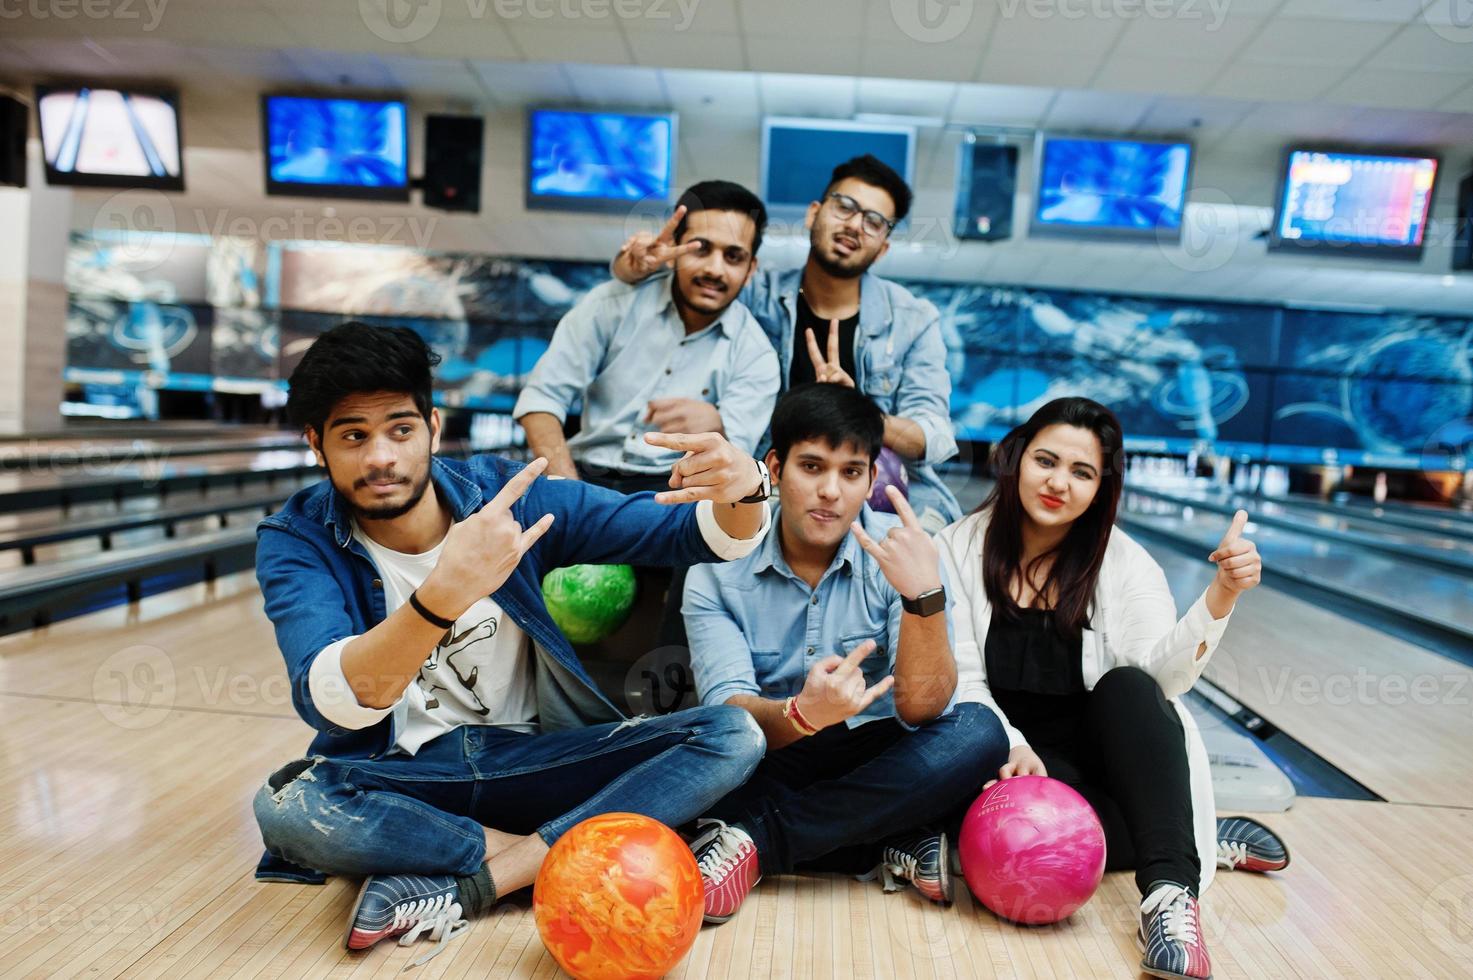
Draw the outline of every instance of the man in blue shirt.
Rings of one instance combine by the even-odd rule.
[[[664,488],[676,455],[643,440],[646,431],[683,433],[716,432],[747,454],[755,453],[779,389],[778,360],[764,332],[737,297],[755,270],[767,214],[760,200],[747,189],[725,180],[696,183],[681,196],[670,229],[674,275],[637,286],[615,281],[596,287],[560,321],[547,352],[539,359],[512,412],[525,429],[532,452],[549,460],[549,474],[590,480],[624,491]],[[581,429],[570,441],[564,438],[563,423],[581,398]]]
[[[717,922],[729,919],[761,874],[809,870],[879,871],[909,880],[931,901],[948,902],[951,894],[945,835],[921,826],[970,801],[1007,757],[1008,742],[996,714],[976,703],[952,704],[956,684],[941,563],[936,547],[898,490],[888,491],[899,518],[874,512],[866,505],[885,424],[879,406],[849,386],[810,382],[785,393],[774,412],[767,463],[780,497],[774,530],[749,556],[722,566],[700,565],[687,576],[684,609],[698,694],[704,706],[732,705],[750,711],[766,735],[767,754],[752,779],[707,811],[709,830],[694,848],[707,882],[707,919]]]
[[[762,731],[736,707],[698,708],[658,718],[629,720],[600,693],[547,613],[539,587],[547,570],[574,563],[694,564],[742,557],[759,544],[770,521],[764,467],[718,434],[647,433],[650,445],[681,454],[662,493],[626,496],[578,481],[541,479],[543,458],[525,467],[492,454],[461,462],[438,458],[440,416],[431,406],[433,354],[413,331],[348,322],[319,336],[291,376],[288,414],[302,429],[328,479],[299,492],[258,528],[257,575],[289,676],[294,708],[318,733],[306,756],[271,774],[253,804],[267,850],[257,877],[321,883],[327,873],[366,877],[350,916],[347,946],[362,950],[383,939],[449,938],[501,896],[531,884],[549,847],[573,824],[598,813],[630,810],[676,825],[696,817],[750,774],[762,754]]]
[[[806,218],[811,244],[806,263],[798,270],[763,270],[752,276],[739,298],[763,326],[779,356],[784,390],[808,381],[828,381],[855,386],[878,403],[885,414],[884,444],[906,461],[911,502],[925,528],[933,532],[961,517],[959,504],[934,467],[958,453],[950,416],[951,383],[937,308],[898,285],[868,271],[889,249],[891,231],[908,214],[913,194],[899,173],[868,153],[837,166],[821,198],[809,205]],[[681,247],[667,228],[658,236],[641,233],[630,238],[612,264],[613,274],[627,282],[641,281],[678,259]]]

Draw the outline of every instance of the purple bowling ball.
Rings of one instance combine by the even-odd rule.
[[[1061,921],[1086,903],[1101,882],[1106,860],[1104,831],[1092,807],[1078,792],[1060,781],[1040,776],[1019,776],[999,781],[979,796],[966,813],[958,842],[963,874],[974,896],[997,915],[1023,924],[1045,924]]]
[[[877,470],[875,481],[868,499],[868,504],[872,509],[889,513],[895,513],[895,509],[886,492],[886,487],[894,484],[908,500],[908,475],[903,462],[900,457],[889,448],[882,448],[876,460]]]

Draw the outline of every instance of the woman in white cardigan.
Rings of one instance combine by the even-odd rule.
[[[979,510],[944,529],[936,536],[952,590],[959,701],[978,701],[996,711],[1009,737],[1011,755],[997,776],[1048,775],[1073,785],[1096,808],[1106,832],[1108,869],[1135,868],[1142,895],[1143,970],[1160,977],[1210,977],[1210,961],[1202,940],[1196,896],[1210,882],[1217,863],[1252,870],[1276,870],[1287,864],[1287,852],[1272,831],[1247,818],[1216,820],[1207,755],[1191,716],[1176,699],[1193,686],[1223,633],[1236,600],[1260,581],[1261,561],[1253,543],[1240,536],[1248,515],[1240,511],[1210,559],[1218,566],[1214,581],[1180,620],[1162,569],[1139,544],[1113,525],[1124,482],[1121,426],[1108,408],[1082,397],[1050,401],[999,443],[994,458],[999,480]]]

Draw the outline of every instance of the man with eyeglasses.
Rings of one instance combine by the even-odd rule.
[[[800,269],[757,271],[739,296],[765,330],[780,358],[783,390],[814,380],[855,386],[879,404],[885,414],[884,444],[905,460],[910,480],[910,501],[923,526],[933,532],[962,516],[960,506],[933,467],[958,453],[949,413],[951,387],[938,312],[933,304],[867,270],[890,249],[890,233],[909,211],[913,195],[900,174],[869,153],[836,166],[822,197],[808,206],[805,224],[811,239],[807,261]],[[640,282],[678,260],[681,247],[669,233],[632,235],[615,259],[611,271],[624,282]]]
[[[661,235],[671,243],[664,257],[675,269],[669,280],[632,285],[615,281],[598,286],[561,319],[546,353],[538,361],[514,408],[514,416],[524,428],[534,457],[546,457],[549,475],[588,480],[625,493],[668,490],[671,466],[682,454],[648,444],[643,435],[648,431],[675,433],[718,432],[740,450],[753,455],[769,421],[779,388],[778,359],[761,327],[737,297],[757,267],[756,255],[766,223],[766,210],[760,199],[738,183],[707,180],[686,190]],[[581,431],[565,440],[563,424],[578,400],[582,400]]]

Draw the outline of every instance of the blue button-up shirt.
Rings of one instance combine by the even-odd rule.
[[[910,501],[926,529],[934,532],[961,517],[961,508],[954,494],[941,480],[934,466],[958,454],[950,412],[951,380],[946,364],[947,353],[936,306],[900,285],[867,272],[860,279],[859,322],[855,338],[856,386],[878,404],[886,414],[908,419],[920,426],[926,440],[924,457],[907,461]],[[739,296],[766,332],[781,361],[780,371],[784,390],[790,374],[797,320],[797,295],[802,282],[803,267],[785,270],[758,269]]]
[[[596,287],[560,321],[547,352],[539,360],[515,404],[514,417],[542,411],[564,421],[580,396],[583,404],[580,431],[568,442],[571,455],[582,464],[632,472],[665,473],[681,454],[645,443],[643,434],[655,428],[644,421],[649,400],[663,398],[690,398],[708,402],[718,407],[727,440],[746,453],[754,453],[768,425],[780,385],[777,356],[760,325],[740,301],[734,301],[713,325],[688,335],[670,294],[674,276],[665,276],[634,285],[613,281]]]
[[[702,565],[691,569],[686,580],[683,608],[698,696],[703,705],[723,704],[734,695],[751,695],[780,701],[801,692],[810,667],[831,654],[845,655],[865,640],[874,640],[877,648],[861,664],[868,687],[893,672],[903,611],[902,599],[852,533],[846,535],[815,589],[790,569],[781,549],[780,515],[775,515],[771,532],[751,555],[722,565]],[[875,719],[898,718],[891,691],[845,723],[851,728]],[[859,520],[874,539],[882,540],[900,520],[871,510],[866,504]]]

